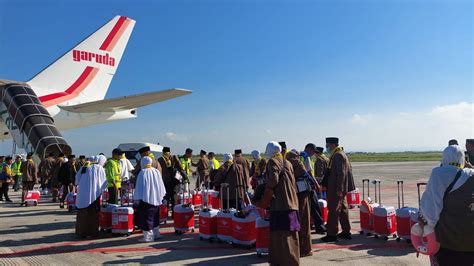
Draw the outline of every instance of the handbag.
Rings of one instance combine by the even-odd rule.
[[[312,183],[309,178],[311,178],[311,177],[307,172],[303,175],[298,177],[296,177],[296,185],[297,193],[309,192],[312,191]]]

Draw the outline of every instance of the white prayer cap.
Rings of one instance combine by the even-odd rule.
[[[464,165],[465,161],[464,154],[460,147],[457,145],[451,145],[444,149],[443,154],[442,162],[442,166],[450,166],[448,165],[456,166],[460,167]]]
[[[260,156],[260,151],[256,150],[253,150],[251,153],[251,154],[256,161]]]
[[[231,153],[224,153],[224,162],[230,161],[233,160],[233,157]]]
[[[267,144],[265,153],[269,156],[272,156],[277,153],[280,153],[282,149],[279,143],[275,141],[272,141]]]
[[[146,156],[145,156],[141,159],[140,164],[141,162],[141,168],[144,169],[145,169],[147,165],[150,165],[150,167],[152,163],[152,159],[150,157]]]
[[[98,156],[91,156],[90,159],[92,163],[97,163],[98,159]]]
[[[107,159],[104,155],[100,155],[97,157],[97,161],[99,165],[104,166],[107,161]]]
[[[299,154],[298,150],[294,149],[292,149],[291,152],[293,152]]]

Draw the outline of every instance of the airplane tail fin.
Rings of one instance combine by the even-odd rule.
[[[100,100],[104,99],[109,86],[118,66],[135,24],[135,21],[125,16],[116,16],[111,20],[43,70],[29,81],[27,83],[33,88],[43,104],[47,107],[60,104],[63,105],[71,105]]]

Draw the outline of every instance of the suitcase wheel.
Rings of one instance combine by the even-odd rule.
[[[181,231],[177,230],[175,230],[175,234],[177,235],[181,235],[183,233]]]
[[[68,208],[68,212],[71,213],[72,213],[73,209],[70,205]]]
[[[397,234],[393,234],[392,237],[392,238],[396,239],[394,238],[397,238]]]
[[[406,239],[406,243],[411,244],[413,242],[409,239]]]
[[[34,206],[37,206],[38,204],[38,202],[34,202]]]
[[[196,231],[193,229],[191,229],[191,232],[194,233]]]
[[[374,235],[375,240],[376,239],[379,239],[379,236],[378,235]]]
[[[400,238],[396,238],[396,241],[399,242],[402,240]]]
[[[263,255],[261,253],[257,252],[257,255],[260,259]]]
[[[388,241],[389,237],[388,236],[384,236],[383,239],[383,240]]]
[[[359,231],[360,235],[364,235],[364,231],[360,230],[362,231]]]
[[[369,232],[368,234],[367,232],[367,236],[372,236],[372,233]]]

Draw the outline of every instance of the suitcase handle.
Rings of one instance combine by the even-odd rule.
[[[229,188],[229,184],[227,183],[222,183],[220,186],[220,198],[221,208],[223,211],[224,212],[229,212],[229,203],[230,205],[229,198],[230,193]],[[226,188],[227,190],[227,208],[224,208],[223,201],[223,189]]]
[[[403,188],[404,181],[402,180],[398,180],[397,183],[398,199],[398,207],[399,209],[405,206],[404,201],[404,186]],[[401,203],[402,203],[400,206],[400,189],[401,191]]]
[[[362,179],[362,190],[363,188],[362,198],[364,201],[365,197],[365,184],[367,181],[367,189],[368,197],[370,197],[369,186],[370,188],[370,180],[368,179]]]
[[[428,184],[425,182],[421,182],[416,184],[417,185],[418,199],[418,206],[420,210],[421,196],[420,188],[421,186],[425,186]]]
[[[377,204],[378,202],[380,206],[382,206],[381,195],[381,180],[379,179],[375,179],[373,180],[375,191],[375,197]],[[378,197],[377,194],[377,183],[378,185]]]

